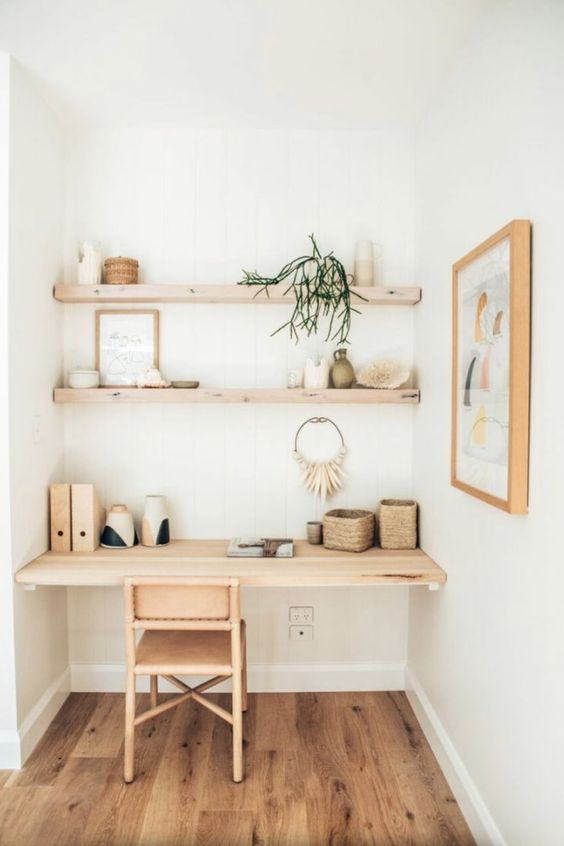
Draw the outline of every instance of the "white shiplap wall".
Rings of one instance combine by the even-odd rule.
[[[409,138],[368,132],[321,133],[278,131],[247,131],[130,130],[91,133],[72,140],[67,176],[66,281],[74,281],[76,241],[83,237],[101,239],[105,255],[133,255],[141,261],[141,281],[156,283],[228,283],[240,280],[242,267],[272,273],[291,257],[307,250],[306,235],[315,231],[321,250],[333,249],[351,271],[354,241],[371,236],[384,247],[377,274],[385,284],[415,284],[412,274],[412,159]],[[348,483],[334,505],[374,507],[381,497],[411,494],[412,407],[309,407],[273,406],[179,406],[65,407],[66,477],[72,481],[95,481],[106,503],[126,501],[139,517],[145,493],[165,493],[169,500],[173,535],[180,537],[226,537],[245,533],[305,535],[305,521],[322,515],[320,509],[302,489],[291,453],[294,430],[306,417],[325,412],[343,429],[350,452],[347,459]],[[250,626],[250,661],[263,664],[320,662],[401,664],[405,660],[407,595],[405,589],[248,590],[243,599]],[[333,349],[312,339],[295,348],[284,335],[269,335],[289,314],[286,306],[161,305],[161,368],[168,378],[197,378],[206,386],[246,387],[284,386],[287,367],[301,364],[307,352]],[[72,664],[116,664],[122,660],[120,601],[116,590],[69,590],[70,647]],[[354,324],[350,357],[357,365],[377,354],[398,354],[412,361],[412,309],[388,307],[368,309]],[[65,306],[65,368],[94,365],[94,306]],[[313,643],[290,644],[287,625],[289,604],[315,604],[316,629]],[[334,441],[328,428],[310,439],[311,448],[331,450]]]

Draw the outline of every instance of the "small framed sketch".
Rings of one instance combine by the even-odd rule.
[[[453,265],[453,343],[451,483],[456,487],[510,513],[523,514],[527,512],[528,490],[530,334],[530,254],[531,228],[528,220],[514,220]]]
[[[100,385],[109,387],[132,386],[136,384],[137,377],[153,365],[158,368],[159,364],[159,310],[138,311],[134,310],[97,310],[96,315],[96,368],[100,373]]]

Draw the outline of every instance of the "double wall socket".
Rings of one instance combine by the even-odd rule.
[[[289,608],[289,620],[292,625],[307,625],[311,626],[314,622],[313,607],[309,606],[293,606]]]

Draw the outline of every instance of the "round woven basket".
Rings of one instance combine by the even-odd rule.
[[[131,258],[119,256],[108,258],[104,261],[104,274],[106,283],[119,285],[126,284],[134,284],[138,282],[138,272],[139,264],[137,260]]]
[[[363,510],[335,509],[326,513],[323,520],[323,542],[325,548],[356,552],[361,552],[373,546],[374,538],[375,517],[374,512]]]
[[[398,500],[390,499],[381,501],[379,512],[379,537],[381,547],[385,549],[414,549],[417,545],[417,502],[410,500]]]

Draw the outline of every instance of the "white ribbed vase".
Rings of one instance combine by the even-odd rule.
[[[304,387],[307,389],[327,389],[329,382],[329,377],[330,367],[327,359],[321,358],[317,364],[313,359],[309,358],[305,362],[304,377]]]
[[[141,534],[141,541],[144,546],[154,547],[168,544],[170,540],[169,520],[166,505],[166,498],[161,495],[148,495],[145,499],[145,507],[142,521]]]

